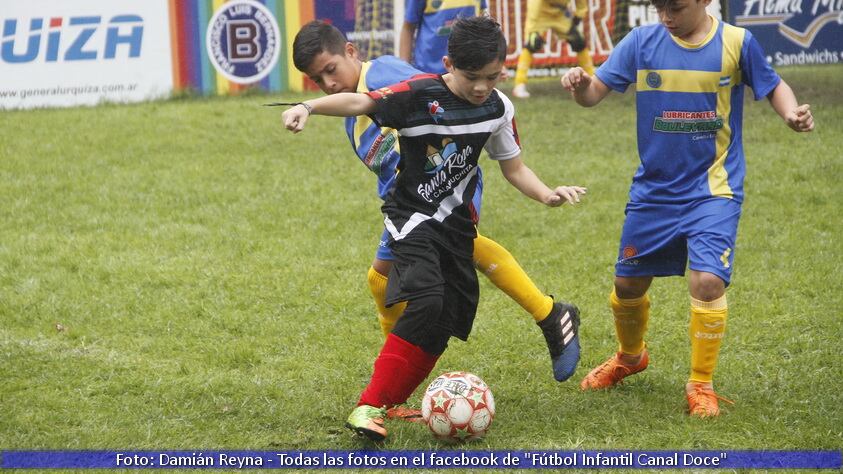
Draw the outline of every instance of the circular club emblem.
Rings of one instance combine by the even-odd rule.
[[[655,89],[660,87],[662,82],[660,75],[656,72],[649,72],[646,77],[646,82],[648,86]]]
[[[241,84],[257,82],[268,75],[277,62],[281,45],[280,31],[274,16],[265,6],[252,0],[233,0],[226,3],[215,12],[209,23],[206,34],[206,46],[208,55],[216,70],[230,81]]]

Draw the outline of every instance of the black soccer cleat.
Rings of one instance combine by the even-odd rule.
[[[555,380],[562,382],[571,377],[575,371],[580,358],[580,347],[578,333],[578,329],[580,322],[578,308],[570,303],[554,303],[552,311],[548,317],[537,323],[541,329],[547,344],[552,362],[553,371]]]

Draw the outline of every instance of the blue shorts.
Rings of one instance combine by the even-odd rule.
[[[628,202],[626,209],[626,217],[622,232],[615,275],[624,277],[684,275],[686,267],[696,271],[708,272],[717,275],[729,286],[734,257],[736,236],[741,210],[741,204],[730,199],[712,197],[707,199],[683,204],[663,204]]]
[[[376,253],[376,258],[380,260],[393,261],[394,257],[388,245],[390,235],[388,231],[384,229],[381,236]],[[482,201],[483,185],[482,176],[478,174],[478,180],[476,190],[472,199],[473,215],[474,215],[475,225],[479,222]]]

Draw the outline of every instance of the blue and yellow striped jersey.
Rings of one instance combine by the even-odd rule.
[[[368,116],[359,116],[345,118],[345,126],[347,135],[358,157],[378,178],[378,194],[382,199],[394,185],[397,166],[400,158],[397,133],[394,129],[377,126]],[[358,83],[357,92],[367,92],[400,82],[422,73],[405,62],[393,56],[385,55],[373,60],[363,63]]]
[[[631,84],[636,84],[637,126],[638,150],[641,164],[634,176],[629,199],[635,202],[685,202],[712,196],[717,196],[742,201],[745,164],[742,141],[743,85],[750,86],[757,101],[768,95],[780,83],[780,78],[769,65],[759,44],[747,30],[724,23],[713,18],[712,30],[700,44],[690,44],[672,36],[662,24],[634,28],[615,48],[608,59],[596,72],[597,77],[611,89],[622,92]]]

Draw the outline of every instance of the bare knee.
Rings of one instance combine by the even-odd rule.
[[[615,293],[618,298],[627,299],[634,299],[643,296],[647,291],[652,281],[652,277],[626,277],[616,276],[614,282]]]
[[[712,301],[717,299],[724,295],[725,291],[725,282],[717,275],[708,272],[692,271],[690,276],[689,289],[692,297],[701,301]]]
[[[378,273],[384,276],[388,276],[392,266],[392,261],[388,260],[384,260],[377,258],[375,258],[372,263],[372,268]]]

